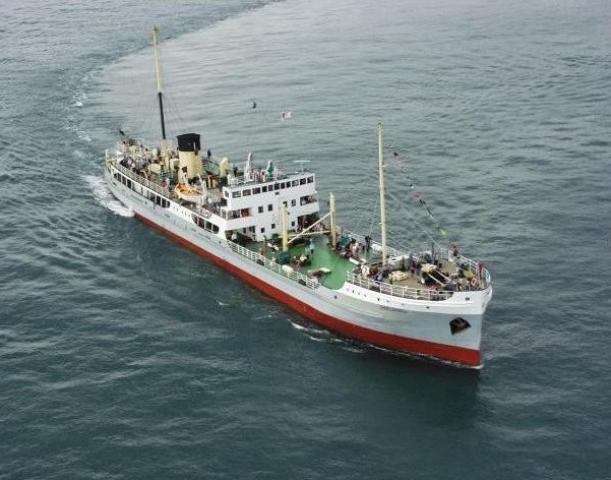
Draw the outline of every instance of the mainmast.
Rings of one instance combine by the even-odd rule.
[[[166,140],[166,136],[164,116],[162,87],[161,76],[160,58],[159,51],[159,30],[158,26],[154,26],[152,30],[153,36],[153,43],[155,63],[156,80],[157,88],[157,92],[159,104],[162,136],[162,140]]]
[[[377,129],[378,137],[378,150],[379,172],[379,182],[380,204],[380,222],[382,246],[382,265],[386,267],[387,259],[387,234],[386,227],[385,192],[383,155],[382,132],[382,124],[378,123]]]

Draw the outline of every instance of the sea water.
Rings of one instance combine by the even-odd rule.
[[[578,479],[609,478],[610,392],[609,353],[611,242],[610,160],[611,8],[606,1],[361,0],[177,2],[2,1],[0,83],[0,478],[177,478],[424,478]],[[153,143],[160,136],[149,34],[152,24],[159,23],[169,133],[198,132],[211,152],[240,164],[251,151],[260,165],[271,159],[286,170],[306,167],[315,171],[323,210],[330,192],[335,192],[341,224],[376,236],[376,123],[384,123],[390,237],[393,245],[420,248],[434,238],[442,243],[457,242],[464,254],[483,260],[495,276],[495,293],[486,315],[483,340],[484,369],[476,373],[384,353],[337,338],[131,218],[131,212],[114,200],[101,182],[104,151],[116,142],[119,129]],[[433,218],[419,205],[424,198]]]

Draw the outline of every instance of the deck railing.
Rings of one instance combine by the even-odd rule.
[[[166,197],[170,198],[170,193],[169,189],[165,189],[159,185],[151,181],[129,169],[117,163],[113,163],[112,166],[120,172],[129,178],[146,187]]]
[[[347,272],[347,281],[357,286],[392,296],[417,300],[440,301],[449,299],[455,292],[443,290],[433,290],[425,288],[416,288],[394,285],[376,281],[358,274]]]
[[[341,234],[343,236],[348,236],[355,239],[358,243],[365,244],[365,236],[348,230],[344,229]],[[398,250],[387,245],[387,253],[389,257],[396,257],[404,255],[409,255],[404,252]],[[380,254],[381,259],[382,248],[382,244],[374,240],[371,240],[371,245],[376,252]]]
[[[234,242],[228,241],[227,243],[234,252],[275,272],[312,289],[318,288],[320,284],[317,280],[309,277],[299,272],[293,271],[285,271],[280,264],[254,251],[248,249]]]
[[[479,281],[479,290],[485,289],[489,287],[491,283],[491,276],[489,271],[478,262],[467,257],[459,256],[456,260],[458,264],[466,265],[468,270],[472,271],[477,277]],[[403,257],[408,258],[409,254],[388,246],[387,250],[390,259],[394,258]],[[360,243],[365,244],[365,236],[344,229],[341,235],[346,235],[355,239]],[[431,255],[431,251],[424,251],[418,252],[411,252],[416,260],[421,259],[426,255]],[[380,261],[381,259],[382,244],[376,241],[370,241],[376,252],[380,254]],[[438,253],[444,255],[444,258],[450,258],[452,255],[452,249],[445,250],[441,249]]]
[[[178,199],[168,188],[164,188],[129,169],[119,164],[113,162],[111,165],[127,177],[133,180],[143,186],[150,189],[166,198],[176,202]],[[221,216],[223,218],[227,219],[227,216],[222,215],[221,208],[216,204],[210,204],[206,206],[200,205],[184,205],[185,207],[206,219],[208,219],[213,215]]]

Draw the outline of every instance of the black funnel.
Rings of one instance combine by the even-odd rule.
[[[177,138],[178,146],[178,150],[184,152],[199,152],[201,149],[200,139],[200,135],[195,133],[188,133],[186,134],[178,135]]]

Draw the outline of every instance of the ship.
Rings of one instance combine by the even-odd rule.
[[[111,193],[123,204],[132,210],[136,218],[293,310],[299,315],[341,337],[386,351],[435,360],[457,366],[480,368],[483,364],[480,348],[484,315],[493,293],[492,275],[484,264],[464,256],[453,246],[442,247],[433,243],[429,249],[394,249],[387,242],[383,135],[382,124],[377,125],[380,230],[379,239],[343,228],[337,222],[335,197],[331,192],[327,203],[320,200],[316,185],[316,175],[302,165],[295,171],[286,171],[271,161],[259,166],[250,153],[240,166],[225,157],[213,156],[198,133],[178,134],[175,143],[166,138],[159,46],[159,30],[154,26],[152,38],[162,138],[157,145],[146,145],[121,131],[116,147],[105,151],[104,176]],[[328,205],[328,212],[321,212],[321,204]]]

